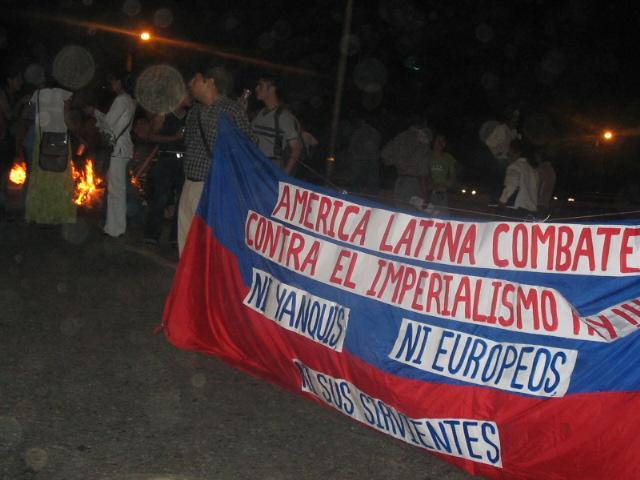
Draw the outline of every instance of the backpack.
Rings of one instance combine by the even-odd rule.
[[[274,141],[274,155],[280,162],[283,167],[287,165],[291,152],[288,143],[283,147],[282,145],[283,141],[282,131],[280,130],[279,123],[279,118],[284,109],[282,106],[278,106],[274,115],[274,125],[276,133]],[[299,157],[297,163],[306,164],[310,157],[310,153],[302,138],[302,134],[299,123],[294,116],[297,137],[301,144],[302,149]],[[296,166],[290,174],[293,176],[296,170]]]

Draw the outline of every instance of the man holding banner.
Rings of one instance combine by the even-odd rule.
[[[245,112],[238,102],[229,98],[233,88],[233,77],[227,69],[221,66],[216,66],[197,72],[190,78],[189,85],[192,96],[196,100],[187,117],[185,131],[185,148],[184,169],[185,179],[179,203],[178,216],[178,248],[181,256],[194,213],[198,205],[209,170],[214,158],[213,154],[217,135],[218,115],[224,111],[248,137],[253,138],[253,133]]]

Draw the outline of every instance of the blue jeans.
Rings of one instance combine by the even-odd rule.
[[[183,159],[175,154],[165,153],[162,152],[158,154],[157,160],[151,171],[151,176],[153,192],[150,202],[146,225],[144,234],[145,238],[152,239],[158,241],[161,235],[164,221],[164,211],[170,200],[173,200],[176,206],[180,197],[182,186],[184,182],[183,165]],[[177,237],[177,214],[173,215],[170,236],[170,241],[175,241]]]

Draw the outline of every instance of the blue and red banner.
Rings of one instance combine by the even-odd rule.
[[[571,224],[466,221],[426,217],[414,212],[404,212],[287,177],[225,118],[221,118],[211,171],[180,262],[164,314],[165,335],[177,347],[215,355],[238,368],[300,394],[372,428],[437,455],[471,473],[494,479],[640,479],[640,271],[640,225],[619,223]]]

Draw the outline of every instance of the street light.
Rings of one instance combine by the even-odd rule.
[[[132,51],[135,46],[130,45],[127,53],[126,62],[126,68],[127,72],[131,73],[133,69],[133,51]],[[151,33],[145,29],[144,31],[140,32],[138,36],[141,42],[145,43],[151,41],[152,37]]]
[[[606,155],[605,151],[600,151],[601,163],[600,188],[601,193],[604,189],[606,168],[605,163],[605,155]],[[600,137],[604,143],[610,143],[614,141],[615,137],[614,131],[608,129],[603,131]]]

